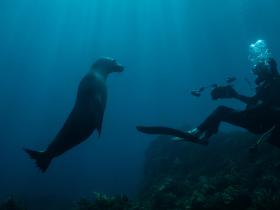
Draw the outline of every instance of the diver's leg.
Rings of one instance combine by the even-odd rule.
[[[268,131],[268,130],[272,128],[279,115],[280,114],[273,111],[266,107],[257,107],[255,108],[242,111],[236,111],[231,114],[225,116],[222,120],[224,122],[230,123],[230,124],[244,128],[253,133],[257,134],[261,134]]]
[[[214,134],[218,132],[218,129],[221,122],[228,118],[228,116],[235,114],[237,111],[231,108],[229,108],[224,106],[220,106],[216,108],[213,113],[209,115],[204,122],[200,124],[197,128],[187,131],[190,134],[197,138],[197,141],[206,144],[208,144],[208,141],[210,137]],[[174,139],[177,140],[181,140],[180,138],[178,139]]]
[[[231,108],[224,106],[220,106],[216,108],[213,113],[209,115],[204,122],[203,122],[198,126],[198,130],[201,132],[207,131],[213,134],[218,132],[218,130],[220,123],[226,119],[230,118],[229,116],[233,115],[238,112],[237,111]],[[240,121],[238,120],[236,119],[236,121]]]
[[[235,110],[231,108],[223,106],[219,106],[213,113],[209,115],[203,123],[195,129],[187,132],[195,136],[202,141],[208,142],[208,140],[213,134],[217,133],[221,122],[226,122],[233,125],[241,127],[250,131],[256,134],[261,134],[268,131],[275,123],[275,121],[279,121],[280,117],[280,112],[276,113],[270,110],[266,107],[257,107],[252,109],[241,111]]]
[[[266,124],[264,118],[263,110],[256,109],[240,111],[224,106],[220,106],[215,109],[213,113],[208,116],[204,122],[199,125],[196,129],[189,131],[190,134],[192,134],[202,141],[208,142],[208,140],[213,134],[217,133],[221,122],[226,122],[231,124],[237,126],[247,129],[252,132],[256,133],[260,133],[265,131],[266,126],[262,126],[262,124]]]
[[[217,133],[219,126],[221,122],[226,122],[233,125],[241,127],[250,131],[254,133],[259,134],[265,132],[272,127],[274,123],[273,120],[276,116],[274,112],[272,112],[265,107],[259,107],[247,110],[242,111],[238,111],[224,106],[219,106],[198,128],[199,130],[204,131],[208,131],[213,134]]]

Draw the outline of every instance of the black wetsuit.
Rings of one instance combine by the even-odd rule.
[[[280,76],[276,76],[266,81],[262,82],[256,89],[256,95],[252,97],[247,97],[239,95],[236,98],[246,103],[247,105],[246,109],[241,111],[236,110],[225,106],[219,106],[198,128],[202,131],[207,131],[211,134],[217,133],[219,126],[221,122],[226,122],[231,124],[237,126],[244,128],[256,134],[261,134],[266,132],[273,128],[273,131],[268,141],[276,146],[280,147],[280,81]]]

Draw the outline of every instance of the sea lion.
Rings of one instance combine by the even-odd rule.
[[[92,66],[90,70],[82,79],[79,85],[75,104],[73,109],[63,126],[54,139],[45,151],[35,151],[28,149],[23,149],[28,153],[31,158],[35,160],[37,165],[42,172],[45,172],[48,168],[53,158],[57,157],[86,140],[97,129],[100,137],[103,117],[107,99],[107,93],[106,80],[109,74],[115,72],[122,72],[125,68],[114,59],[110,58],[99,58]]]

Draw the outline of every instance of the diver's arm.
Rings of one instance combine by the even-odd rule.
[[[251,97],[245,96],[240,94],[236,94],[234,98],[237,99],[242,102],[248,105],[248,104],[252,104],[256,103],[256,99],[255,96]]]
[[[240,94],[230,85],[226,85],[228,86],[220,86],[216,87],[211,91],[211,95],[213,100],[222,99],[237,99],[244,103],[248,105],[253,104],[256,102],[256,96],[248,97]]]

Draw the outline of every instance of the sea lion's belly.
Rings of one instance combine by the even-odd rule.
[[[105,84],[95,80],[95,78],[84,78],[79,86],[78,93],[75,105],[72,111],[68,117],[62,128],[50,146],[49,144],[48,152],[53,156],[58,156],[61,154],[86,140],[94,131],[100,124],[102,120],[105,108],[107,95],[106,88]]]

